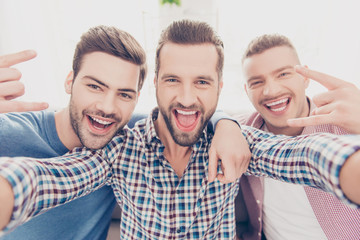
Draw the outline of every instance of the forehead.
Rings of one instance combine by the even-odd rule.
[[[254,55],[245,59],[243,63],[243,68],[245,76],[246,75],[261,74],[274,71],[281,68],[285,66],[294,66],[300,63],[297,55],[295,51],[291,48],[287,46],[281,46],[279,47],[275,47],[267,50],[259,54]]]
[[[216,49],[214,45],[209,43],[201,44],[185,44],[165,43],[160,52],[160,61],[159,74],[175,74],[181,76],[211,75],[217,75],[217,69],[218,55]]]
[[[107,53],[101,52],[94,52],[87,54],[83,57],[80,69],[77,77],[82,78],[87,76],[91,76],[109,85],[118,88],[132,88],[137,89],[140,71],[140,66]]]

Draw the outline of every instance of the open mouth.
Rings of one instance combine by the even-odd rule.
[[[99,130],[102,131],[107,129],[116,122],[103,120],[92,116],[87,115],[88,119],[91,125],[95,130]]]
[[[268,103],[264,104],[269,110],[274,112],[279,113],[285,110],[290,102],[291,99],[288,97],[287,97]]]
[[[194,130],[198,123],[200,118],[200,113],[199,111],[191,110],[184,110],[176,109],[172,111],[175,117],[177,127],[182,131],[184,131],[188,132]]]

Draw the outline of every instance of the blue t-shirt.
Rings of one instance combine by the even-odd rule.
[[[52,209],[20,226],[10,233],[1,238],[1,240],[45,240],[62,239],[66,240],[73,239],[82,239],[87,240],[106,239],[112,213],[116,203],[114,195],[110,186],[106,186],[88,195],[56,208]],[[0,156],[25,156],[41,158],[49,158],[65,154],[68,150],[62,143],[59,138],[56,130],[54,112],[41,111],[37,112],[16,113],[0,114]]]

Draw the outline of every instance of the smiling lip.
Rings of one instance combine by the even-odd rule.
[[[192,110],[188,110],[176,109],[172,111],[175,117],[175,121],[177,126],[181,131],[188,132],[193,131],[196,127],[199,121],[200,117],[200,112],[198,111]]]
[[[87,115],[87,119],[89,127],[92,133],[99,135],[104,135],[108,133],[112,128],[111,126],[113,126],[115,122],[115,121],[111,119],[107,119],[97,116],[93,116]]]
[[[268,102],[263,105],[270,111],[275,114],[280,114],[284,113],[287,109],[289,105],[291,99],[290,97],[286,97],[277,100]]]

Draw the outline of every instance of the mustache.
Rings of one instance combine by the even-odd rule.
[[[174,103],[169,106],[169,110],[176,108],[180,108],[186,110],[191,110],[200,111],[202,110],[201,107],[200,107],[195,104],[186,107],[180,103]]]

